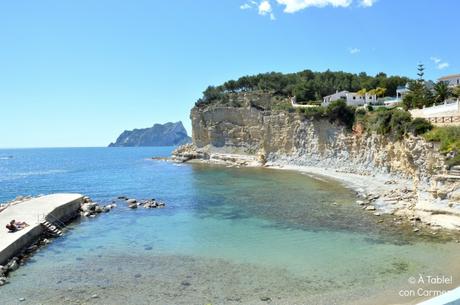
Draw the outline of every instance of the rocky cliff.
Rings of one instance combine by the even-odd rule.
[[[426,142],[422,138],[412,136],[401,141],[393,141],[387,137],[374,134],[368,134],[349,132],[343,127],[324,120],[304,119],[296,113],[269,111],[261,111],[252,107],[244,108],[219,107],[210,109],[204,109],[194,108],[191,113],[191,117],[193,129],[193,142],[198,148],[212,152],[263,155],[267,161],[283,160],[298,165],[327,167],[364,174],[372,174],[378,172],[396,174],[418,180],[426,180],[434,175],[445,172],[444,157],[434,148],[434,144]]]
[[[127,130],[122,133],[117,139],[115,143],[111,143],[108,147],[123,147],[146,146],[176,146],[191,142],[191,138],[187,134],[187,133],[181,121],[174,123],[169,122],[164,124],[156,124],[150,128]]]
[[[176,160],[202,159],[240,165],[282,165],[307,166],[331,170],[335,172],[356,174],[370,180],[376,180],[380,177],[385,177],[387,183],[391,183],[392,179],[401,179],[407,182],[404,187],[395,192],[397,185],[381,196],[386,196],[387,204],[392,206],[388,211],[422,219],[426,223],[438,224],[445,227],[460,229],[460,177],[453,177],[448,174],[445,164],[445,158],[437,149],[435,144],[427,142],[421,137],[409,136],[401,140],[393,140],[389,137],[361,132],[357,125],[352,133],[340,125],[334,124],[324,119],[308,119],[294,112],[269,110],[254,107],[249,97],[241,95],[237,108],[219,105],[200,107],[194,107],[191,112],[193,146],[187,146],[179,149],[174,153]],[[381,201],[382,207],[386,203]]]

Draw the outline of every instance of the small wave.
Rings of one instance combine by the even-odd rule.
[[[0,160],[8,160],[13,158],[13,156],[0,156]]]

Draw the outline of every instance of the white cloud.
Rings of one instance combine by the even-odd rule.
[[[449,67],[449,63],[444,61],[437,57],[433,56],[429,59],[435,64],[437,69],[441,70],[445,69]]]
[[[242,10],[246,10],[251,9],[255,6],[258,6],[258,2],[257,2],[254,0],[250,0],[245,3],[241,5],[240,4],[240,9]]]
[[[441,61],[442,60],[436,57],[432,56],[431,58],[430,56],[430,60],[434,62],[436,64],[440,63]]]
[[[360,0],[360,6],[365,7],[369,7],[373,6],[373,4],[378,0]]]
[[[309,7],[323,7],[327,6],[340,7],[347,7],[352,4],[353,0],[275,0],[280,4],[285,6],[284,11],[286,13],[294,13]]]
[[[349,48],[348,51],[349,49],[349,53],[353,55],[354,54],[356,54],[360,52],[361,50],[358,48]]]
[[[261,15],[266,15],[272,13],[272,8],[270,2],[267,0],[263,0],[265,1],[261,1],[258,7],[258,13]]]
[[[312,7],[316,7],[321,8],[329,6],[337,8],[340,7],[345,8],[350,6],[354,3],[357,3],[357,6],[364,7],[370,7],[374,5],[378,0],[261,0],[257,1],[253,0],[249,0],[240,6],[240,10],[246,10],[254,8],[258,10],[259,15],[265,16],[266,15],[270,16],[271,21],[276,19],[273,11],[272,4],[275,2],[284,7],[283,11],[286,13],[294,13],[299,11],[305,9]]]
[[[438,69],[441,70],[449,67],[449,63],[445,62],[441,62],[443,63],[439,63],[437,66]]]

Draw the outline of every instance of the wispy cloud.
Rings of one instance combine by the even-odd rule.
[[[449,67],[449,63],[445,62],[441,62],[443,63],[439,63],[437,66],[438,69],[441,70],[442,70]]]
[[[437,69],[441,70],[445,69],[449,67],[449,63],[437,57],[433,56],[429,58],[435,64]]]
[[[361,0],[359,5],[363,7],[369,7],[373,6],[373,4],[378,0]]]
[[[347,7],[352,4],[353,0],[276,0],[277,3],[285,6],[284,11],[286,13],[294,13],[307,8],[312,7],[324,7],[328,6],[337,7]]]
[[[273,10],[272,3],[276,3],[283,7],[283,13],[295,13],[302,10],[312,7],[322,8],[328,6],[336,8],[345,8],[351,6],[354,2],[356,6],[365,8],[373,6],[378,0],[262,0],[258,1],[250,0],[240,6],[240,9],[245,10],[255,8],[257,9],[259,14],[264,16],[268,15],[273,21],[275,17]]]
[[[276,19],[272,9],[272,6],[269,0],[263,0],[259,2],[252,0],[251,0],[239,6],[241,10],[246,10],[254,8],[258,9],[257,10],[259,15],[265,16],[268,15],[272,21]]]
[[[358,48],[349,48],[348,50],[350,54],[354,55],[355,54],[359,53],[361,50]]]

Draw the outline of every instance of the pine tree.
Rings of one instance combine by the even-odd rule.
[[[417,67],[418,72],[417,74],[419,78],[418,79],[419,82],[423,82],[425,81],[424,78],[424,73],[425,67],[424,69],[424,64],[420,63],[419,63]]]

